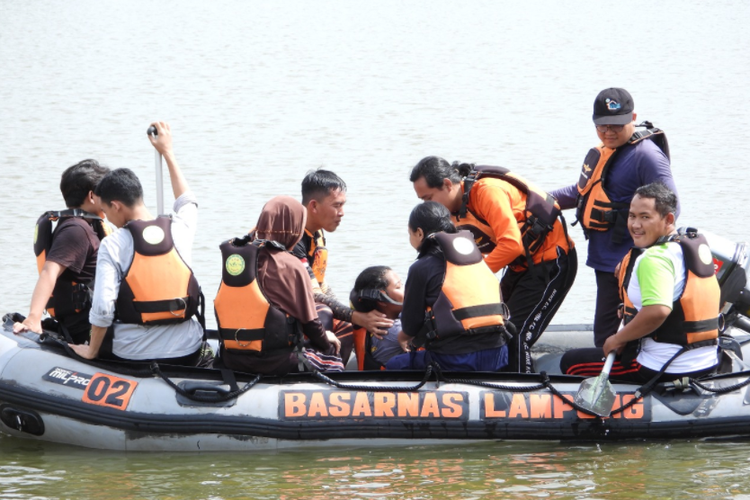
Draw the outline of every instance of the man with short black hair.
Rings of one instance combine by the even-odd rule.
[[[664,132],[645,121],[646,130],[636,131],[636,115],[632,97],[626,89],[609,87],[598,94],[593,105],[593,120],[600,145],[590,150],[584,161],[578,183],[549,192],[563,209],[577,208],[577,217],[588,240],[587,265],[595,270],[597,289],[594,334],[595,346],[601,347],[609,336],[616,332],[620,322],[615,312],[619,301],[617,280],[614,276],[615,267],[634,244],[627,230],[627,216],[630,203],[637,188],[653,182],[663,182],[672,192],[677,193],[670,167],[669,150]],[[678,205],[676,215],[680,215]]]
[[[93,283],[100,240],[105,234],[104,216],[98,198],[93,194],[97,184],[110,170],[100,164],[96,160],[88,159],[66,169],[62,174],[60,188],[68,210],[47,212],[40,217],[37,223],[34,246],[39,270],[39,278],[33,292],[29,313],[23,322],[14,324],[14,333],[26,331],[42,332],[42,316],[46,308],[55,321],[48,327],[58,330],[72,342],[82,344],[89,339],[90,324],[88,317],[91,304],[89,286]],[[52,224],[55,219],[59,221],[53,233]]]
[[[302,203],[307,209],[307,218],[304,235],[293,251],[294,255],[302,260],[309,272],[313,285],[315,300],[319,304],[318,311],[321,320],[326,328],[334,332],[342,342],[341,354],[345,364],[353,347],[353,339],[351,323],[361,326],[374,334],[385,335],[394,322],[377,310],[364,313],[356,311],[339,301],[325,280],[328,256],[324,231],[332,232],[337,229],[344,215],[344,206],[346,202],[346,184],[341,178],[331,171],[319,169],[307,173],[302,182]]]
[[[163,122],[155,122],[156,136],[149,135],[150,142],[164,158],[168,167],[175,200],[171,216],[153,217],[144,204],[141,182],[131,170],[123,168],[110,172],[98,185],[95,194],[101,198],[102,208],[109,220],[119,229],[105,239],[100,249],[96,273],[96,285],[90,316],[92,327],[90,344],[73,347],[81,357],[91,359],[99,357],[124,360],[153,361],[182,365],[203,365],[209,356],[204,348],[204,328],[194,317],[199,308],[200,288],[190,269],[192,244],[197,226],[197,202],[176,161],[172,146],[172,137],[169,125]]]
[[[676,196],[665,184],[653,183],[637,189],[630,206],[627,225],[635,246],[619,265],[618,283],[623,301],[623,328],[606,339],[603,348],[573,349],[564,355],[560,364],[563,373],[584,376],[596,376],[601,372],[604,362],[603,356],[613,351],[620,355],[610,373],[612,377],[643,383],[658,377],[663,380],[673,380],[684,376],[697,377],[711,373],[717,368],[719,361],[717,342],[719,332],[720,290],[715,274],[711,252],[704,237],[693,228],[679,234],[675,228]]]

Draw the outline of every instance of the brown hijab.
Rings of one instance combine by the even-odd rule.
[[[267,252],[260,252],[258,262],[258,278],[262,289],[271,303],[304,324],[317,318],[313,296],[311,278],[300,260],[289,252],[273,249]],[[307,215],[306,208],[293,198],[288,196],[277,196],[268,201],[263,208],[256,226],[255,238],[276,241],[290,252],[303,236]]]

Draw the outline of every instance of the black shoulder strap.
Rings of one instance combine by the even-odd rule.
[[[466,217],[467,209],[467,204],[468,206],[470,192],[473,186],[477,179],[477,172],[473,169],[463,180],[464,193],[462,197],[462,201],[457,220],[459,220]]]

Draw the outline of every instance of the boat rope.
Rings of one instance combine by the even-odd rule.
[[[511,392],[531,392],[546,389],[559,398],[566,404],[570,406],[574,409],[582,413],[599,418],[601,418],[599,415],[580,405],[561,392],[556,388],[552,384],[548,375],[544,370],[539,374],[541,381],[539,384],[526,386],[517,386],[485,382],[477,380],[442,378],[447,383],[456,383],[470,385]],[[438,375],[442,377],[440,372],[438,366]]]
[[[750,378],[748,378],[743,381],[730,386],[718,388],[713,388],[706,385],[697,380],[692,379],[688,379],[687,383],[692,387],[696,387],[704,391],[719,395],[724,394],[738,390],[749,385],[750,385]],[[677,386],[677,381],[675,381],[675,386]]]
[[[231,400],[238,397],[256,385],[261,380],[261,375],[258,375],[242,387],[231,391],[227,391],[218,386],[200,386],[190,390],[186,390],[175,383],[166,376],[161,370],[157,362],[151,363],[151,372],[161,378],[180,395],[197,402],[214,403],[218,403]]]
[[[377,386],[353,384],[344,384],[336,381],[325,375],[321,372],[316,370],[313,373],[315,377],[324,382],[337,388],[357,391],[374,392],[412,392],[419,389],[425,385],[433,373],[433,365],[427,365],[423,379],[417,384],[413,386]]]
[[[546,387],[544,383],[541,383],[529,386],[519,386],[499,384],[477,380],[458,378],[457,379],[445,377],[437,366],[437,374],[439,379],[447,383],[470,385],[492,389],[514,392],[531,392],[543,389]]]

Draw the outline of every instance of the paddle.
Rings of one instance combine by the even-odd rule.
[[[162,159],[161,154],[155,150],[155,169],[156,181],[157,203],[157,212],[159,216],[164,214],[163,190]],[[155,136],[159,134],[154,126],[150,126],[147,130],[147,134]]]
[[[579,405],[597,415],[602,416],[609,416],[614,402],[616,394],[608,380],[609,374],[615,359],[615,351],[611,351],[608,355],[601,373],[596,377],[592,377],[587,379],[582,382],[575,397],[575,402]]]

